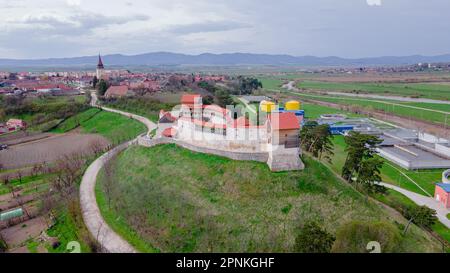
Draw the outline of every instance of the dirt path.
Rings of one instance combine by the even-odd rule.
[[[105,221],[102,216],[96,200],[95,187],[98,173],[111,156],[120,152],[127,148],[130,145],[136,142],[136,139],[120,145],[104,154],[92,163],[87,169],[82,179],[80,186],[80,202],[84,221],[91,235],[99,242],[105,252],[114,253],[133,253],[137,252],[132,246],[112,229],[108,225]],[[121,111],[103,107],[99,107],[104,110],[120,114],[138,120],[147,126],[149,133],[156,128],[156,124],[144,117]],[[91,105],[97,107],[96,103],[97,99],[96,95],[92,92],[92,98]]]

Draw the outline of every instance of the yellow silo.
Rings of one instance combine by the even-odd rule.
[[[301,109],[301,103],[298,101],[292,100],[285,103],[285,110],[288,111],[296,111]]]
[[[260,104],[260,110],[264,112],[268,113],[272,112],[276,110],[276,104],[274,102],[268,101],[262,101]]]

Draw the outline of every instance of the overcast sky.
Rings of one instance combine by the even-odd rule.
[[[389,55],[410,55],[414,54],[433,55],[450,53],[450,0],[444,0],[166,0],[0,0],[0,58],[29,58],[66,57],[113,53],[134,54],[162,51],[196,54],[207,52],[216,53],[240,52],[322,56],[367,57]]]

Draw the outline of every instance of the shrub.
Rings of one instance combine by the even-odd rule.
[[[329,253],[333,245],[335,238],[332,234],[328,233],[325,229],[323,229],[315,222],[307,222],[304,226],[300,228],[299,233],[295,240],[295,244],[294,248],[295,252],[304,253]]]
[[[336,234],[336,240],[333,246],[332,252],[339,253],[368,253],[367,244],[372,241],[380,243],[382,252],[387,253],[394,252],[401,240],[401,236],[399,231],[393,224],[386,222],[366,222],[354,221],[349,223],[348,223],[339,228]]]

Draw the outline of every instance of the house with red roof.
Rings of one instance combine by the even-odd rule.
[[[124,85],[120,85],[118,86],[110,86],[105,93],[105,97],[108,98],[114,98],[127,96],[129,94],[129,90],[128,86]]]

